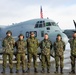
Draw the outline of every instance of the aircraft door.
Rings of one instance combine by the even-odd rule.
[[[41,37],[44,37],[44,31],[41,31]]]

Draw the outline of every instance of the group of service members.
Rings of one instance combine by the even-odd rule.
[[[9,29],[6,33],[6,37],[4,38],[2,43],[3,51],[3,62],[2,67],[3,65],[3,69],[2,73],[5,73],[6,66],[7,64],[7,55],[9,58],[9,63],[10,73],[13,73],[13,63],[12,59],[13,61],[13,56],[14,48],[16,48],[16,61],[17,59],[16,68],[16,73],[19,73],[19,71],[22,64],[22,72],[25,73],[27,72],[28,74],[30,71],[31,64],[31,60],[33,57],[33,61],[34,71],[36,73],[38,73],[38,69],[36,68],[38,68],[37,59],[38,47],[40,47],[41,51],[41,65],[42,69],[41,72],[44,73],[45,73],[45,68],[47,65],[47,73],[50,73],[50,64],[51,66],[50,61],[50,56],[52,48],[53,46],[55,55],[54,57],[55,59],[55,65],[56,69],[55,73],[59,73],[58,72],[60,66],[60,73],[63,74],[63,70],[64,64],[63,65],[64,58],[65,44],[62,40],[62,38],[60,34],[58,34],[55,42],[54,43],[53,45],[51,41],[51,39],[50,41],[47,33],[44,34],[44,39],[39,43],[37,38],[35,36],[34,32],[31,32],[30,35],[30,37],[26,39],[28,40],[24,40],[24,35],[22,34],[21,33],[18,37],[18,41],[17,39],[16,43],[12,36],[12,33]],[[75,72],[75,66],[76,50],[76,32],[75,32],[72,39],[70,40],[69,40],[71,51],[71,57],[70,55],[71,61],[71,72],[69,72],[74,74]],[[27,49],[27,60],[25,57],[26,51],[26,47]],[[27,61],[27,71],[25,71],[26,65],[26,59]]]

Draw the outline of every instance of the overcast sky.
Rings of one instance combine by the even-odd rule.
[[[17,23],[22,22],[27,20],[36,18],[40,18],[40,6],[42,6],[43,10],[43,14],[44,18],[47,18],[48,17],[56,22],[59,22],[59,25],[61,29],[72,29],[70,28],[74,29],[74,25],[72,20],[74,20],[72,19],[76,20],[76,0],[0,0],[0,25],[11,25],[13,23]]]

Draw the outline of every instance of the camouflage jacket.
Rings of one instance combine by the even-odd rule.
[[[41,52],[41,53],[45,55],[49,55],[51,52],[52,47],[52,43],[49,39],[47,40],[43,39],[45,40],[42,40],[40,44]]]
[[[11,37],[13,36],[8,37],[6,36],[3,41],[2,44],[4,52],[7,53],[13,52],[14,47],[15,43],[15,40]]]
[[[25,41],[27,41],[27,52],[33,53],[37,53],[37,49],[39,45],[39,43],[37,39],[35,38],[30,38],[32,37],[29,38]]]
[[[65,49],[65,44],[62,40],[60,41],[56,40],[55,44],[54,42],[54,47],[55,55],[62,56]]]
[[[76,56],[76,38],[71,39],[69,41],[71,50],[71,54]]]
[[[17,53],[25,53],[26,52],[25,49],[27,45],[27,44],[25,40],[17,40],[15,44],[17,51]]]

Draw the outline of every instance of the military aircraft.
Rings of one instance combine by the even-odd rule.
[[[68,36],[67,38],[66,33],[65,35],[59,27],[57,23],[56,23],[52,20],[48,18],[46,19],[47,18],[43,18],[42,5],[40,8],[40,18],[30,20],[18,23],[13,24],[15,23],[11,24],[13,25],[8,26],[4,27],[6,26],[0,28],[0,42],[1,44],[3,39],[6,35],[6,32],[9,30],[13,31],[12,32],[13,39],[14,37],[16,41],[18,39],[18,35],[21,33],[26,37],[24,39],[26,40],[29,36],[30,38],[30,32],[32,32],[32,30],[35,34],[35,37],[38,38],[39,42],[44,38],[44,34],[47,33],[48,33],[49,37],[49,38],[52,42],[53,44],[56,40],[56,38],[57,34],[61,34],[62,38],[62,40],[66,43],[68,43]],[[2,53],[1,49],[0,51],[0,55]],[[2,49],[1,45],[0,43],[0,46]],[[39,51],[38,51],[39,53],[41,52]]]
[[[70,40],[72,37],[74,32],[76,32],[76,24],[75,20],[73,20],[73,21],[75,28],[75,29],[68,29],[64,30],[63,34],[64,32],[68,37]]]
[[[44,35],[46,32],[47,34],[48,32],[49,38],[52,42],[53,44],[55,42],[57,34],[61,34],[62,38],[62,39],[66,44],[68,41],[68,36],[67,38],[66,34],[64,34],[57,24],[52,20],[48,19],[41,18],[37,19],[34,19],[23,22],[18,23],[8,26],[0,28],[0,39],[1,43],[3,39],[6,35],[6,32],[9,30],[13,31],[12,32],[13,39],[14,37],[16,41],[18,39],[18,35],[21,33],[25,36],[25,40],[30,36],[30,32],[33,31],[35,33],[35,37],[37,37],[40,42],[44,37]]]

